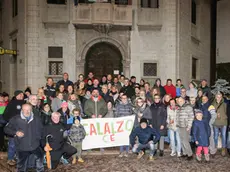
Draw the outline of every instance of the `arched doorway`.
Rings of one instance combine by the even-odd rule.
[[[99,43],[97,43],[92,46],[88,51],[86,55],[85,68],[85,76],[87,76],[89,72],[93,72],[95,76],[95,77],[100,78],[104,75],[109,74],[114,74],[114,71],[118,72],[119,70],[119,73],[123,72],[122,60],[122,56],[121,53],[117,47],[109,43],[103,42]]]

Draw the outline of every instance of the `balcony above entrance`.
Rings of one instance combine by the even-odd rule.
[[[77,27],[87,27],[91,25],[93,26],[98,25],[119,26],[131,27],[132,25],[132,5],[119,5],[111,3],[91,3],[89,4],[85,3],[81,3],[74,7],[73,8],[73,19],[72,23]]]

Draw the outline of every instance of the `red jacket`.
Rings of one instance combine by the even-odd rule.
[[[172,84],[171,86],[165,85],[164,88],[167,94],[171,95],[173,99],[174,98],[176,97],[176,87]]]

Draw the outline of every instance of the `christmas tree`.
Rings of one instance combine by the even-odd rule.
[[[216,95],[218,92],[222,92],[224,95],[229,94],[230,94],[230,89],[229,82],[225,81],[227,80],[222,79],[218,79],[215,83],[215,85],[211,87],[215,89],[211,90],[212,94]]]

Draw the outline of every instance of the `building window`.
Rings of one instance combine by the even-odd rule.
[[[192,0],[192,10],[191,19],[192,23],[196,25],[196,17],[197,13],[196,15],[197,8],[196,10],[197,6],[195,0]]]
[[[18,12],[18,0],[12,0],[12,17],[13,17],[17,16]]]
[[[52,46],[48,47],[48,58],[63,58],[63,48],[61,47],[50,47]]]
[[[192,58],[192,79],[197,79],[198,67],[198,59],[194,58]]]
[[[50,4],[66,4],[67,0],[47,0],[47,3]]]
[[[62,75],[63,71],[63,62],[61,61],[49,61],[49,75]]]
[[[143,76],[152,77],[157,76],[157,63],[143,63]]]
[[[48,61],[49,75],[62,75],[63,71],[63,47],[59,47],[49,46],[48,49]]]
[[[131,2],[127,2],[130,0],[115,0],[115,4],[120,5],[129,5],[127,4],[131,5],[129,3]]]
[[[141,0],[141,7],[144,8],[159,8],[159,0]]]

